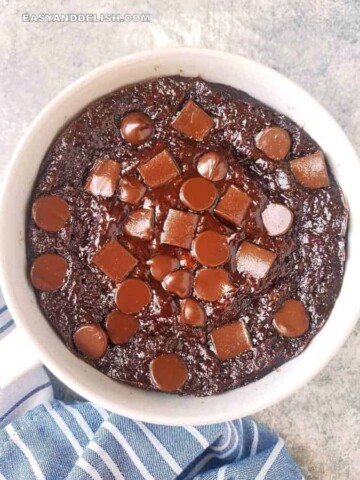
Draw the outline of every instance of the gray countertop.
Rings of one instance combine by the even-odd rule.
[[[244,55],[271,66],[289,77],[307,90],[327,108],[342,126],[357,150],[360,151],[360,2],[356,0],[246,0],[170,1],[152,0],[107,2],[99,0],[75,1],[0,0],[0,52],[1,64],[0,75],[1,95],[0,138],[1,142],[0,169],[1,173],[22,133],[41,108],[62,89],[81,75],[102,64],[125,54],[162,46],[197,46],[220,49]],[[342,349],[320,375],[290,398],[256,416],[283,436],[295,458],[302,467],[307,479],[360,479],[360,398],[358,385],[360,366],[360,324]],[[31,23],[22,21],[22,15],[28,13],[151,13],[150,23]]]

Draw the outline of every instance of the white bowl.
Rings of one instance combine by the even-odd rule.
[[[245,58],[217,51],[198,49],[181,48],[149,51],[121,58],[95,70],[74,83],[57,96],[38,116],[27,131],[14,154],[4,179],[0,204],[0,240],[1,284],[6,301],[16,323],[26,335],[26,341],[21,340],[18,332],[9,335],[2,344],[0,355],[0,366],[6,364],[8,373],[2,380],[3,385],[34,364],[30,359],[27,346],[31,346],[40,360],[62,381],[85,398],[111,411],[139,420],[162,424],[206,424],[225,421],[257,412],[281,400],[301,387],[322,369],[342,345],[357,321],[360,311],[360,296],[358,290],[358,269],[360,265],[360,214],[351,218],[348,243],[348,257],[342,290],[330,317],[323,328],[302,354],[260,380],[244,387],[215,396],[205,398],[185,397],[141,390],[114,381],[92,368],[68,351],[41,313],[26,274],[25,241],[25,216],[30,193],[40,165],[47,150],[66,122],[77,114],[92,101],[122,86],[153,77],[178,74],[189,76],[200,76],[209,81],[222,83],[243,90],[268,105],[287,115],[305,129],[323,148],[333,171],[346,195],[351,212],[356,212],[360,204],[360,165],[355,152],[342,130],[328,112],[303,90],[275,71]]]

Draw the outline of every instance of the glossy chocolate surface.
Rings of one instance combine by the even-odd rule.
[[[27,239],[28,272],[36,258],[44,254],[57,254],[66,261],[66,277],[56,279],[55,290],[36,289],[37,299],[45,315],[69,349],[109,377],[142,388],[205,396],[236,388],[259,378],[300,353],[321,328],[329,316],[340,289],[344,270],[347,214],[342,195],[329,166],[309,156],[321,151],[321,147],[291,120],[239,91],[193,78],[168,77],[123,88],[93,103],[68,125],[51,146],[41,166],[30,206],[42,195],[53,195],[65,200],[71,214],[60,231],[50,232],[35,224],[29,207]],[[180,187],[191,178],[202,178],[213,183],[219,196],[207,210],[195,211],[182,202]],[[292,228],[282,228],[281,235],[269,235],[261,215],[269,204],[284,204],[293,214]],[[151,121],[151,128],[133,142],[132,136],[119,132],[125,115],[134,112],[146,114]],[[287,300],[300,301],[306,310],[310,325],[295,329],[288,316],[278,319]],[[286,139],[275,152],[263,143],[260,151],[259,134],[270,127],[279,127],[289,134],[290,148],[286,155]],[[216,232],[221,249],[212,250],[199,236],[204,232]],[[247,250],[246,263],[237,251],[245,241],[275,255],[263,256],[255,249]],[[221,163],[202,156],[208,152],[221,152]],[[83,348],[94,335],[100,341],[88,351]],[[257,276],[256,262],[261,260],[269,263]],[[149,261],[159,255],[168,256],[157,263]],[[116,162],[118,169],[111,163],[97,164],[98,159]],[[190,99],[195,104],[184,110]],[[200,238],[198,245],[194,247],[194,238]],[[189,112],[195,114],[188,123]],[[229,190],[231,195],[221,204]]]

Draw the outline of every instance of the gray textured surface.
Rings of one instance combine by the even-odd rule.
[[[87,0],[76,2],[65,1],[1,0],[0,35],[0,76],[1,94],[0,139],[1,143],[0,166],[1,172],[22,133],[41,108],[63,88],[81,75],[106,62],[125,54],[160,46],[192,45],[220,49],[245,55],[275,68],[297,82],[317,98],[338,120],[357,149],[360,150],[360,2],[356,0],[257,0],[232,1],[220,0],[198,1],[193,0],[147,1],[123,1],[113,2]],[[324,480],[341,479],[360,479],[360,404],[358,387],[360,363],[360,330],[359,325],[337,356],[318,377],[289,399],[260,414],[256,417],[275,429],[285,438],[292,453],[302,467],[307,478]],[[23,23],[21,15],[27,12],[92,12],[151,13],[151,23],[107,24],[79,24]]]

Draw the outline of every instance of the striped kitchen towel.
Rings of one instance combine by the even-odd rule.
[[[80,399],[53,377],[44,368],[40,368],[0,392],[0,480],[108,480],[112,479],[141,480],[193,479],[200,480],[250,480],[255,479],[294,480],[303,479],[302,473],[291,457],[282,439],[250,418],[246,418],[220,424],[198,427],[166,427],[131,420],[109,412],[95,405]],[[3,302],[0,306],[0,340],[14,325]]]

